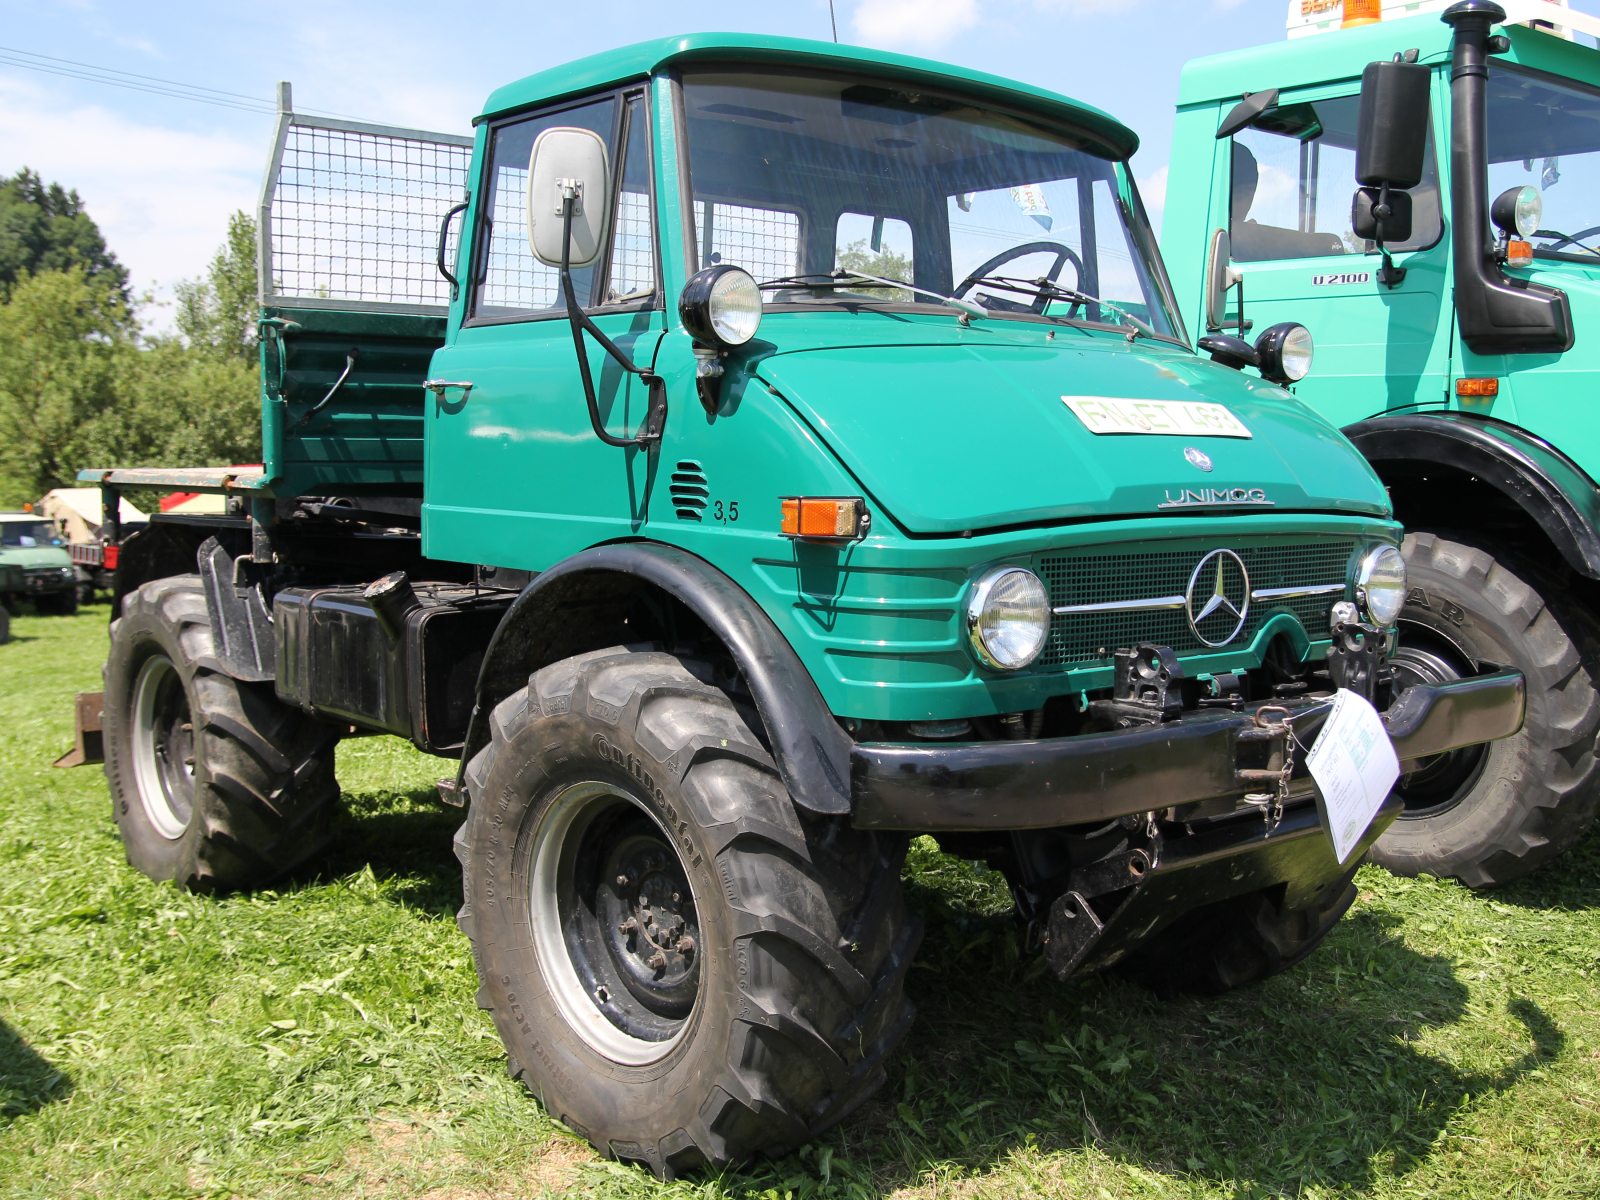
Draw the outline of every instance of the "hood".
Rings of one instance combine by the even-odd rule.
[[[45,547],[23,548],[10,547],[0,548],[0,566],[14,566],[26,569],[72,566],[70,554],[62,547],[43,546]]]
[[[1285,390],[1175,348],[1063,328],[1048,342],[1042,325],[1025,325],[1004,331],[963,330],[951,323],[947,338],[895,344],[800,346],[784,336],[755,372],[817,430],[876,504],[912,533],[953,533],[1024,523],[1198,512],[1306,510],[1387,516],[1388,498],[1375,474],[1338,430]],[[1092,433],[1062,397],[1221,403],[1251,433],[1250,437]],[[1258,501],[1246,507],[1226,502],[1229,494]]]

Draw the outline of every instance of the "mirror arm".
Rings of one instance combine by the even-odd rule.
[[[567,194],[564,204],[562,254],[560,277],[592,428],[598,438],[606,444],[619,447],[647,446],[660,440],[666,415],[666,398],[665,381],[648,369],[639,367],[597,327],[577,303],[569,263],[571,226],[575,195]],[[587,329],[612,359],[627,372],[638,375],[647,388],[648,402],[644,423],[639,433],[632,438],[619,438],[606,431],[599,412],[597,397],[586,352],[583,334]]]
[[[1386,247],[1384,237],[1384,221],[1393,211],[1390,199],[1390,185],[1386,180],[1380,187],[1379,203],[1373,208],[1376,225],[1374,242],[1382,257],[1383,265],[1376,274],[1378,281],[1391,289],[1404,280],[1408,269],[1396,267]]]

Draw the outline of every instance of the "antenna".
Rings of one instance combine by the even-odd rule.
[[[830,23],[832,30],[833,41],[837,44],[838,42],[837,26],[834,5],[834,0],[829,0]]]

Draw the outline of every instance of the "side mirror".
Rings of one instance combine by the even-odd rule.
[[[530,158],[527,191],[527,233],[531,251],[542,264],[554,267],[583,267],[595,262],[604,248],[609,212],[609,171],[607,147],[601,136],[589,130],[571,127],[557,127],[545,130],[535,139]],[[570,244],[563,246],[563,232],[571,203]]]
[[[1395,61],[1371,63],[1364,69],[1356,141],[1356,178],[1361,187],[1352,200],[1352,230],[1357,236],[1374,241],[1383,257],[1383,265],[1376,275],[1390,289],[1405,279],[1405,268],[1395,268],[1384,243],[1406,241],[1411,235],[1411,197],[1402,191],[1420,184],[1425,167],[1431,69],[1418,64]]]
[[[1405,242],[1412,236],[1412,195],[1402,191],[1390,191],[1387,198],[1388,212],[1380,216],[1377,210],[1383,202],[1382,189],[1377,187],[1362,187],[1354,194],[1351,217],[1353,234],[1357,237],[1379,243],[1390,242]]]
[[[1241,332],[1249,326],[1243,322],[1242,303],[1242,275],[1231,267],[1231,238],[1226,230],[1218,229],[1213,234],[1205,271],[1205,305],[1206,327],[1211,331],[1222,330],[1226,314],[1226,292],[1234,286],[1241,286],[1241,308],[1238,322],[1242,327]]]
[[[1424,172],[1429,113],[1430,67],[1400,62],[1377,62],[1368,64],[1363,73],[1356,142],[1356,179],[1362,186],[1408,189],[1420,183]]]

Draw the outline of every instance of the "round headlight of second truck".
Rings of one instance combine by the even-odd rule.
[[[1358,603],[1365,617],[1374,624],[1386,628],[1395,623],[1405,603],[1407,592],[1407,575],[1404,557],[1396,547],[1386,545],[1371,551],[1362,561],[1358,574],[1356,594]]]
[[[1042,650],[1048,637],[1052,617],[1047,590],[1036,574],[1022,567],[1000,567],[982,576],[973,589],[968,605],[967,620],[969,639],[976,655],[985,665],[1001,670],[1018,670],[1030,664]]]
[[[1314,355],[1314,343],[1311,333],[1305,326],[1295,322],[1283,322],[1266,329],[1257,341],[1256,349],[1263,377],[1278,383],[1295,383],[1306,377],[1310,372]]]

